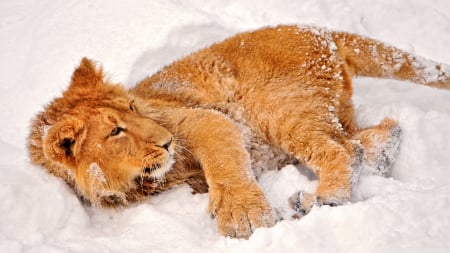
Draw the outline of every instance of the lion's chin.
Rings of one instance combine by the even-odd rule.
[[[167,162],[164,164],[156,167],[148,168],[144,168],[144,172],[143,176],[152,178],[153,179],[162,179],[165,175],[165,174],[171,170],[173,165],[176,162],[171,158],[169,158]]]

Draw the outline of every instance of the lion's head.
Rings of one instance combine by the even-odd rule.
[[[126,204],[127,200],[126,192],[136,187],[136,181],[143,178],[161,179],[171,168],[173,163],[174,143],[171,133],[155,121],[140,114],[133,101],[122,86],[111,84],[104,80],[102,70],[98,68],[89,60],[84,58],[73,74],[69,88],[64,92],[63,96],[52,101],[33,121],[28,141],[30,156],[33,163],[41,165],[54,174],[64,179],[67,183],[75,188],[80,195],[95,205],[103,206],[108,205]]]

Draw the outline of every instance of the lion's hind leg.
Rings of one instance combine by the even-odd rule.
[[[391,176],[392,171],[392,167],[398,155],[401,135],[401,129],[395,121],[389,118],[385,118],[379,125],[374,126],[360,130],[351,138],[358,141],[359,141],[363,147],[364,151],[363,161],[364,167],[369,169],[372,173],[386,177]]]
[[[319,183],[316,192],[311,194],[305,193],[297,193],[289,199],[291,205],[299,214],[304,215],[315,205],[326,205],[335,206],[351,202],[352,196],[352,187],[358,176],[362,161],[363,151],[361,145],[357,142],[350,139],[341,131],[335,128],[334,124],[325,122],[318,124],[313,123],[314,116],[312,116],[311,124],[303,124],[306,120],[302,117],[302,124],[298,124],[288,132],[284,132],[288,138],[282,138],[282,146],[313,170],[319,176]]]
[[[308,159],[304,162],[317,173],[319,177],[319,184],[316,193],[310,193],[300,192],[296,193],[290,197],[289,202],[292,208],[297,212],[296,217],[300,217],[308,213],[314,205],[328,205],[333,206],[345,203],[351,201],[352,186],[358,181],[360,168],[367,167],[375,174],[381,175],[386,177],[391,175],[391,169],[399,151],[399,147],[401,131],[397,123],[393,119],[386,118],[378,125],[360,130],[351,138],[337,134],[330,137],[326,135],[313,135],[310,133],[307,138],[302,138],[304,145],[294,145],[297,154],[309,154]],[[307,150],[300,147],[309,147]],[[303,129],[302,133],[308,132]],[[309,143],[304,142],[309,139]]]

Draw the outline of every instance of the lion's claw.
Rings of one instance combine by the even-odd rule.
[[[274,225],[274,220],[271,209],[262,210],[260,207],[248,207],[238,210],[234,210],[229,212],[225,211],[220,213],[217,217],[218,221],[219,232],[224,235],[232,237],[241,238],[249,238],[255,229],[261,227],[269,227]]]

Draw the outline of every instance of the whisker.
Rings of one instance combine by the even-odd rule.
[[[145,172],[141,171],[140,176],[140,185],[142,192],[144,189],[144,173]]]

